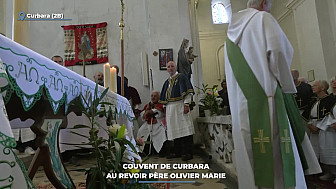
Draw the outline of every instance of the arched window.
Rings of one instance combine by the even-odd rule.
[[[229,22],[231,14],[231,7],[229,3],[228,4],[226,7],[224,4],[225,3],[219,0],[212,0],[211,6],[212,12],[212,16],[213,24],[224,24]]]

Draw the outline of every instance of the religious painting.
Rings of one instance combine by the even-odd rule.
[[[311,70],[309,71],[308,72],[308,82],[311,82],[315,80],[314,71],[315,70]]]
[[[83,65],[83,61],[85,61],[87,65],[94,64],[104,63],[108,62],[108,55],[107,32],[107,22],[95,24],[74,25],[62,26],[64,31],[64,46],[65,44],[64,58],[65,66]]]
[[[173,49],[159,49],[159,66],[160,70],[167,70],[167,65],[169,61],[173,61]]]

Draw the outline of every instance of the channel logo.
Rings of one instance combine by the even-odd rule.
[[[19,16],[19,19],[16,20],[21,21],[69,21],[73,19],[68,19],[64,18],[64,14],[62,13],[53,13],[49,14],[33,13],[28,13],[26,14],[25,12],[21,11],[18,16]]]

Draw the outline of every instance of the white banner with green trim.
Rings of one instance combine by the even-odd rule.
[[[81,94],[92,93],[93,95],[96,83],[64,67],[57,64],[48,58],[41,55],[9,39],[4,36],[0,35],[0,57],[3,61],[10,81],[10,86],[7,91],[4,101],[8,101],[11,95],[15,92],[21,99],[23,107],[27,111],[35,105],[36,101],[40,100],[44,89],[45,89],[52,108],[55,114],[57,113],[61,105],[65,104],[65,109],[66,113],[70,102]],[[113,104],[114,104],[113,111],[117,111],[119,116],[122,113],[126,114],[129,119],[133,120],[134,116],[132,109],[127,99],[110,91],[104,100]]]
[[[28,177],[26,170],[22,162],[13,151],[16,145],[16,141],[15,140],[12,133],[3,99],[0,92],[0,169],[6,171],[0,171],[0,188],[26,189],[35,188],[32,182]],[[8,78],[1,60],[0,58],[0,87],[6,87],[8,84]]]
[[[54,112],[56,114],[63,103],[67,109],[70,102],[75,98],[80,95],[81,91],[84,93],[90,92],[94,93],[95,84],[94,82],[68,69],[57,64],[51,60],[7,38],[3,36],[0,36],[0,55],[6,68],[8,76],[10,80],[12,91],[16,93],[21,99],[23,107],[26,111],[33,107],[36,101],[40,99],[44,88]],[[7,95],[11,95],[9,91]]]

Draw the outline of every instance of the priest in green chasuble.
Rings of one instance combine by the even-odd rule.
[[[321,171],[311,145],[302,125],[302,120],[293,95],[297,92],[292,79],[290,68],[293,56],[293,49],[289,41],[277,22],[270,13],[271,0],[248,0],[248,8],[232,15],[231,21],[228,27],[227,38],[225,46],[225,62],[226,78],[232,118],[233,137],[235,149],[236,168],[238,176],[238,182],[239,188],[306,188],[304,173],[315,174]],[[311,164],[318,165],[311,168]]]

